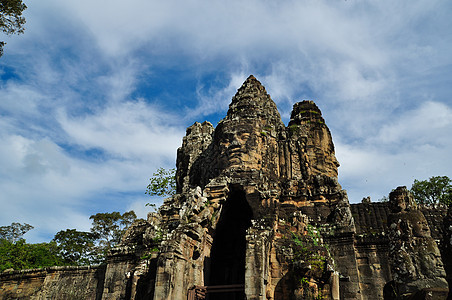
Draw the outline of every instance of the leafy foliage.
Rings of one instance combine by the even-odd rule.
[[[323,244],[321,235],[319,229],[307,223],[304,231],[294,232],[287,228],[281,231],[285,239],[283,240],[290,249],[291,247],[293,253],[291,271],[290,275],[297,290],[295,294],[300,295],[300,299],[323,299],[322,290],[323,286],[328,283],[329,274],[325,273],[327,265],[332,262],[327,245]],[[289,239],[286,232],[291,234]]]
[[[20,34],[24,32],[25,19],[22,15],[23,11],[28,7],[20,0],[0,0],[0,28],[4,33],[8,35],[15,34]],[[3,53],[3,47],[6,43],[0,40],[0,57]]]
[[[0,226],[0,272],[1,272],[7,269],[25,269],[38,268],[52,266],[63,265],[63,261],[59,255],[59,250],[57,244],[53,242],[49,243],[29,244],[22,238],[24,234],[34,227],[24,222],[24,224],[13,222],[10,226]]]
[[[319,234],[315,231],[309,232],[308,228],[308,235],[299,235],[292,232],[292,241],[293,243],[292,248],[294,252],[294,261],[304,261],[308,263],[312,266],[312,270],[318,273],[322,273],[324,271],[326,258],[325,257],[325,253],[322,253],[326,251],[323,246],[319,245]]]
[[[17,270],[24,269],[29,269],[63,265],[65,264],[63,260],[59,255],[59,248],[55,242],[34,244],[29,244],[23,239],[14,242],[4,239],[0,240],[0,273],[7,269],[13,269]]]
[[[97,263],[99,259],[96,254],[95,241],[98,237],[96,234],[89,232],[81,232],[74,229],[67,229],[58,232],[55,236],[53,240],[57,245],[59,250],[59,254],[62,258],[66,264],[73,265],[88,265],[93,263]]]
[[[118,212],[106,213],[98,213],[89,217],[93,220],[92,225],[91,231],[97,238],[98,247],[97,248],[97,253],[100,257],[105,256],[109,249],[118,244],[122,236],[125,232],[128,227],[137,219],[136,215],[134,211],[130,211],[122,214]]]
[[[167,170],[163,168],[159,168],[153,175],[150,179],[150,184],[148,185],[145,193],[151,196],[170,196],[176,194],[176,185],[175,174],[176,170],[174,168]]]
[[[118,244],[122,236],[126,230],[136,219],[136,215],[134,211],[130,211],[122,214],[118,212],[106,213],[99,213],[90,217],[93,221],[92,225],[91,232],[82,232],[75,229],[68,229],[59,231],[50,243],[29,244],[21,237],[27,232],[34,227],[28,224],[13,223],[9,226],[4,226],[0,227],[0,272],[9,269],[13,269],[18,270],[22,269],[39,268],[51,266],[72,265],[83,265],[96,264],[103,261],[109,249]],[[160,238],[162,237],[156,237],[156,244]]]
[[[0,229],[0,239],[4,239],[9,241],[13,243],[21,239],[24,234],[35,227],[26,223],[22,224],[20,223],[14,222],[11,225],[7,226],[1,226]]]
[[[421,181],[415,180],[411,188],[411,192],[413,195],[416,202],[420,204],[434,205],[439,204],[444,204],[450,206],[452,203],[452,180],[446,176],[435,176],[428,179],[430,180],[423,180]]]
[[[160,246],[163,239],[163,231],[159,230],[160,231],[155,232],[155,236],[152,238],[150,248],[141,258],[142,259],[147,259],[151,258],[153,253],[157,252],[160,250]]]

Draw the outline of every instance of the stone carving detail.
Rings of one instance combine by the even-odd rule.
[[[393,274],[393,290],[395,298],[402,298],[413,294],[425,288],[437,288],[447,290],[448,286],[439,248],[431,236],[430,229],[427,221],[423,214],[418,208],[410,192],[404,187],[399,187],[390,194],[390,201],[391,213],[388,218],[389,230],[389,250],[392,274]]]

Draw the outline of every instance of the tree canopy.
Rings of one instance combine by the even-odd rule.
[[[55,236],[53,240],[57,245],[59,250],[59,254],[66,264],[73,265],[88,265],[93,263],[97,263],[99,259],[96,254],[95,247],[95,240],[99,237],[95,234],[90,232],[81,232],[74,229],[66,229],[58,232]]]
[[[22,224],[21,223],[13,222],[10,226],[0,226],[0,273],[7,269],[13,269],[17,270],[22,269],[40,268],[43,267],[63,265],[64,263],[59,254],[59,248],[55,242],[48,243],[28,244],[22,236],[34,227],[26,223]]]
[[[420,204],[430,205],[434,205],[441,204],[449,206],[452,204],[452,180],[446,176],[434,176],[426,180],[418,181],[420,180],[415,180],[411,188],[411,192],[413,195],[416,202]]]
[[[22,224],[21,223],[13,222],[11,225],[7,226],[1,226],[0,229],[0,239],[4,239],[9,241],[13,243],[21,239],[25,233],[34,228],[33,226],[26,223]]]
[[[91,231],[97,238],[98,245],[99,255],[106,255],[107,251],[120,242],[122,236],[125,232],[128,227],[137,219],[136,215],[134,211],[129,211],[122,214],[118,212],[106,213],[98,213],[94,215],[90,216],[90,218],[92,221],[92,226]]]
[[[92,224],[91,232],[84,232],[73,229],[68,229],[59,231],[51,242],[47,243],[29,244],[23,239],[23,235],[34,227],[28,224],[14,223],[8,226],[0,226],[0,273],[7,269],[15,269],[15,270],[65,265],[88,265],[101,263],[105,258],[108,250],[120,243],[121,238],[127,229],[136,219],[136,215],[134,211],[129,211],[122,214],[118,212],[106,213],[99,213],[91,216]]]
[[[16,242],[12,242],[4,239],[0,240],[0,273],[7,269],[12,269],[17,270],[39,268],[53,266],[59,266],[64,265],[64,262],[59,255],[59,249],[55,242],[46,243],[30,244],[23,239]]]
[[[145,193],[151,196],[170,196],[176,194],[176,185],[175,174],[176,170],[174,168],[167,170],[163,168],[159,168],[153,175],[150,179],[150,184],[148,185]]]
[[[20,34],[24,32],[24,25],[26,21],[22,14],[27,7],[21,0],[0,0],[0,28],[4,33],[8,35],[15,34]],[[3,53],[3,47],[6,43],[0,40],[0,57]]]

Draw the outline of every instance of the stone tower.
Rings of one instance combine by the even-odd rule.
[[[156,271],[154,299],[185,299],[189,289],[194,286],[243,285],[246,299],[295,299],[297,293],[303,295],[309,290],[312,295],[341,293],[344,299],[355,299],[359,289],[353,240],[354,226],[346,194],[337,182],[337,163],[331,136],[319,109],[312,101],[305,101],[295,104],[288,127],[283,124],[275,104],[259,81],[251,75],[243,84],[232,99],[227,115],[215,128],[208,121],[202,124],[196,123],[188,128],[182,147],[178,149],[177,168],[177,195],[166,200],[159,212],[161,230],[167,234],[161,246]],[[293,271],[294,250],[290,246],[294,239],[306,239],[308,225],[314,228],[319,237],[327,239],[331,234],[342,239],[326,252],[324,248],[308,250],[322,258],[316,263],[321,264],[316,274],[303,276],[306,287],[297,286],[292,277]],[[228,295],[223,299],[245,299],[238,291],[234,296]],[[339,273],[350,280],[342,282],[340,289],[337,277]],[[333,261],[338,262],[341,267],[334,271]],[[305,268],[310,269],[309,262],[300,262]]]

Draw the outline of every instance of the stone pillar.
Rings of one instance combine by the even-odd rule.
[[[158,259],[156,276],[154,300],[186,299],[189,289],[196,285],[204,285],[204,278],[203,274],[204,262],[205,257],[200,253],[196,253],[196,249],[202,248],[204,237],[204,229],[199,225],[192,225],[189,224],[180,228],[171,238],[171,240],[165,241],[164,248]]]
[[[337,266],[337,270],[339,273],[338,281],[340,288],[340,299],[362,299],[360,288],[356,255],[354,244],[354,232],[350,232],[345,234],[343,233],[329,238],[328,245],[329,243],[331,252]]]
[[[452,254],[451,256],[452,250],[452,206],[448,208],[448,212],[444,220],[444,230],[445,230],[443,242],[443,260],[445,269],[447,276],[446,278],[449,284],[449,289],[452,290]],[[452,298],[452,292],[450,292],[448,296]]]
[[[246,241],[247,239],[245,274],[245,292],[247,300],[261,300],[265,299],[266,291],[266,286],[268,281],[269,263],[270,241],[271,229],[259,224],[260,222],[253,220],[253,225],[247,230]]]
[[[331,278],[331,296],[333,300],[339,300],[340,298],[340,291],[339,278],[339,274],[336,270],[332,275]]]
[[[124,299],[129,296],[132,281],[131,278],[133,274],[133,270],[136,264],[136,257],[134,251],[125,245],[124,247],[117,247],[112,249],[109,254],[105,276],[102,297],[103,300],[110,299]]]

